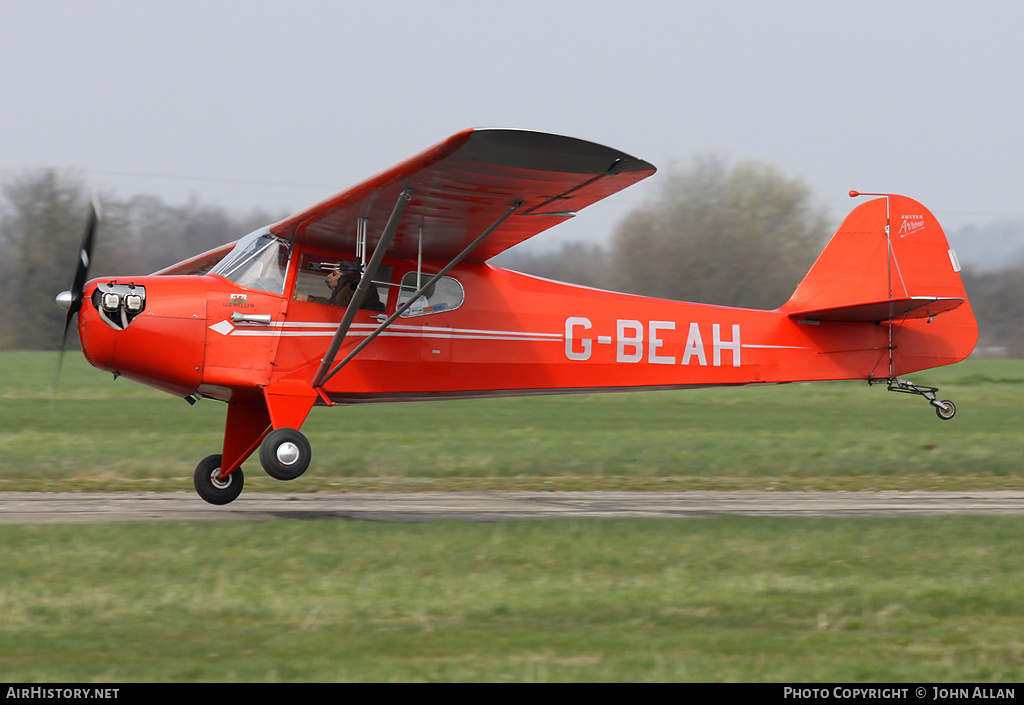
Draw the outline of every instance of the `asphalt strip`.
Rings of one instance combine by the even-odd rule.
[[[831,517],[872,516],[920,516],[958,514],[1008,515],[1024,513],[1024,491],[938,492],[632,492],[600,491],[596,492],[487,492],[321,493],[299,494],[250,493],[223,507],[209,505],[191,492],[159,493],[46,493],[0,492],[0,524],[62,524],[128,522],[189,522],[341,519],[392,522],[419,522],[445,520],[488,522],[535,519],[641,517],[696,517],[720,515]]]

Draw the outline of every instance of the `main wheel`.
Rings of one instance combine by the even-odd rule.
[[[302,475],[308,467],[311,459],[311,447],[304,435],[295,429],[287,428],[279,428],[270,432],[260,445],[260,461],[266,472],[273,478],[286,481],[295,479]]]
[[[238,497],[243,488],[244,476],[240,468],[223,479],[217,478],[221,470],[222,455],[210,455],[201,461],[194,472],[194,487],[201,498],[214,505],[226,505]]]
[[[952,401],[947,400],[943,400],[935,406],[937,415],[940,419],[947,420],[952,419],[956,412],[956,408]]]

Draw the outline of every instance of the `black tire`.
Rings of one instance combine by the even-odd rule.
[[[244,483],[244,476],[240,467],[222,480],[217,479],[221,466],[222,456],[218,454],[209,456],[201,461],[194,472],[194,486],[199,496],[207,502],[216,505],[225,505],[235,500],[242,491]]]
[[[270,432],[260,445],[260,461],[267,474],[276,479],[286,481],[296,479],[304,473],[310,464],[311,456],[311,448],[309,442],[301,432],[290,428],[279,428]]]
[[[935,406],[937,416],[943,420],[949,420],[956,414],[956,406],[950,400],[944,400],[939,403],[940,404]]]

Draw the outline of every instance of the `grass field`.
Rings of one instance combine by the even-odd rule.
[[[448,522],[404,524],[325,520],[232,524],[123,524],[0,527],[0,680],[10,682],[265,681],[485,681],[1016,682],[1024,678],[1024,618],[1019,607],[1024,574],[1024,517],[946,517],[896,519],[720,518],[659,520],[553,520],[489,524]],[[954,421],[942,422],[922,400],[852,383],[660,393],[317,409],[305,427],[315,450],[313,467],[292,484],[271,481],[250,461],[245,491],[428,489],[1024,489],[1019,470],[1024,361],[970,361],[912,378],[939,387],[960,409]],[[188,489],[197,459],[220,449],[224,406],[204,401],[195,407],[94,371],[69,355],[58,394],[48,392],[56,359],[53,355],[0,354],[0,490]]]
[[[302,491],[387,488],[562,489],[1023,489],[1020,454],[1024,436],[1020,410],[1024,394],[1024,360],[969,361],[911,377],[917,382],[941,387],[940,398],[954,399],[959,411],[952,421],[941,421],[923,399],[853,382],[662,392],[315,408],[302,430],[310,437],[314,457],[309,471],[296,482],[282,483],[265,476],[255,458],[247,463],[246,491]],[[194,405],[91,369],[79,355],[68,355],[57,394],[50,393],[57,356],[37,353],[0,353],[0,490],[191,489],[191,476],[199,459],[221,450],[225,405],[207,400]]]
[[[1018,682],[1024,675],[1024,617],[1020,609],[1023,518],[940,517],[923,519],[801,519],[722,517],[714,519],[395,524],[341,521],[279,521],[260,524],[0,526],[0,682],[268,681],[485,681]]]
[[[473,489],[549,488],[554,489],[1023,489],[1019,452],[1024,438],[1020,412],[1024,382],[1024,361],[970,361],[914,376],[915,381],[941,387],[941,398],[954,400],[959,411],[952,421],[940,421],[925,400],[856,382],[842,382],[604,395],[315,408],[303,428],[313,447],[313,461],[303,478],[290,484],[269,480],[254,458],[247,463],[246,491],[299,491],[388,488]],[[225,405],[205,400],[194,407],[145,387],[95,371],[78,355],[68,355],[57,392],[50,391],[57,357],[51,354],[9,353],[0,355],[0,490],[190,489],[192,473],[200,459],[221,449]]]

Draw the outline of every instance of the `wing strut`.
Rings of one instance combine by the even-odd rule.
[[[410,308],[417,299],[467,256],[510,216],[523,205],[523,201],[517,201],[511,206],[493,223],[487,228],[471,243],[438,272],[418,288],[414,294],[360,343],[339,363],[332,368],[322,379],[319,373],[314,381],[313,387],[320,387],[336,374],[374,339],[388,328],[403,313]],[[344,336],[340,328],[339,335]],[[334,354],[330,355],[332,362]]]
[[[362,274],[358,285],[346,309],[344,316],[313,380],[313,388],[321,386],[335,372],[327,373],[332,364],[357,313],[369,289],[370,283],[376,273],[380,263],[393,238],[405,209],[412,197],[412,189],[405,189],[396,202],[390,217],[369,261]]]

